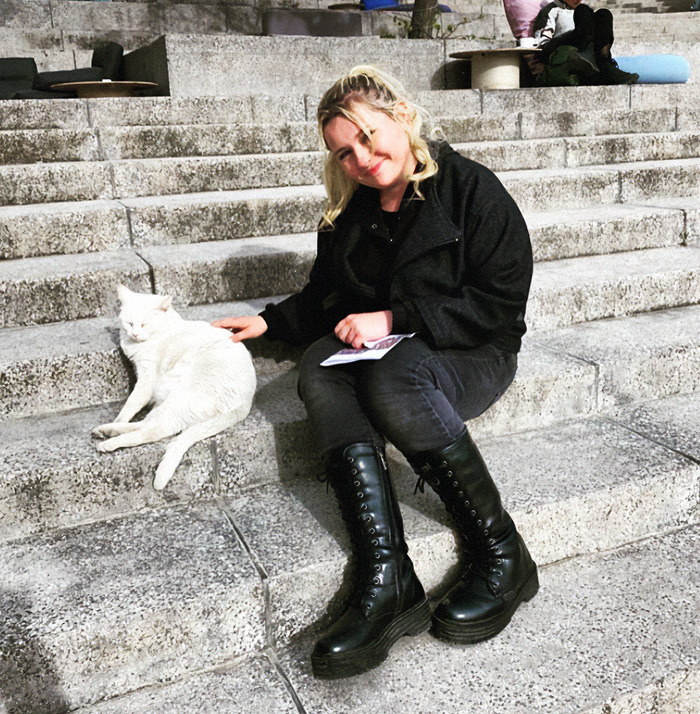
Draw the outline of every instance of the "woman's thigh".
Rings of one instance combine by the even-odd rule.
[[[464,422],[481,414],[503,394],[512,381],[517,367],[517,356],[489,345],[472,349],[454,350],[434,350],[417,337],[401,342],[380,361],[364,363],[356,383],[361,402],[375,428],[406,454],[443,447],[454,441],[464,429]]]

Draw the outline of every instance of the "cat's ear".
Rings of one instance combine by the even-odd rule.
[[[123,303],[127,300],[132,293],[127,287],[123,285],[119,285],[117,289],[118,296],[119,300]]]
[[[172,296],[165,296],[159,306],[158,305],[159,309],[165,312],[172,306]]]

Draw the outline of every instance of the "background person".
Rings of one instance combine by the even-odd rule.
[[[614,39],[612,13],[604,7],[596,11],[579,0],[554,0],[540,11],[533,24],[533,34],[541,51],[534,60],[544,65],[536,75],[536,85],[582,84],[604,85],[633,84],[639,80],[638,74],[623,72],[612,57],[611,50]]]

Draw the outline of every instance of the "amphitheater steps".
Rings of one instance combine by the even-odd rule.
[[[123,712],[226,711],[325,712],[416,711],[464,712],[652,712],[649,702],[687,713],[700,688],[695,602],[700,588],[692,563],[698,551],[700,358],[700,168],[697,100],[689,87],[588,88],[574,90],[424,93],[419,98],[439,119],[457,148],[493,166],[525,212],[537,261],[517,379],[501,400],[470,426],[541,569],[542,591],[499,638],[477,647],[448,646],[425,635],[396,645],[386,665],[360,678],[329,684],[311,678],[307,656],[329,600],[338,603],[347,585],[348,545],[331,495],[313,479],[321,470],[308,421],[295,390],[299,351],[261,340],[250,342],[260,383],[253,411],[239,426],[192,448],[164,493],[149,485],[165,445],[156,444],[107,455],[97,453],[90,429],[115,417],[134,377],[120,352],[115,288],[121,281],[143,291],[173,291],[181,314],[194,320],[253,313],[301,284],[313,258],[315,226],[323,203],[318,146],[313,135],[313,97],[261,97],[0,103],[3,199],[0,209],[0,513],[0,602],[9,622],[0,636],[1,709],[26,704],[35,711]],[[434,596],[455,564],[455,537],[433,493],[413,494],[415,477],[395,449],[389,456],[416,568]]]
[[[310,622],[319,622],[329,593],[341,587],[346,545],[340,518],[328,506],[329,496],[315,481],[297,480],[194,500],[172,496],[168,506],[153,507],[133,469],[129,476],[104,478],[93,486],[72,474],[76,492],[104,491],[104,485],[117,480],[133,499],[124,510],[143,502],[146,510],[76,525],[7,541],[2,547],[3,609],[13,615],[8,640],[31,634],[32,654],[52,667],[44,673],[61,684],[43,688],[42,695],[59,697],[73,709],[147,686],[166,683],[273,647],[281,649],[286,674],[309,710],[319,709],[315,699],[321,695],[332,712],[333,690],[312,684],[306,667],[294,662],[306,660]],[[521,651],[511,639],[528,638],[531,653],[533,637],[570,653],[590,651],[592,642],[582,635],[573,642],[560,612],[585,612],[601,624],[617,612],[615,662],[626,674],[600,683],[592,701],[638,688],[639,658],[621,646],[643,611],[663,657],[645,661],[645,683],[676,672],[691,659],[697,645],[687,621],[687,594],[698,587],[684,565],[697,547],[697,529],[685,528],[697,515],[698,462],[668,445],[649,441],[631,416],[624,426],[609,418],[570,422],[559,427],[484,441],[482,448],[506,493],[521,494],[507,503],[542,567],[542,604],[523,608],[505,635],[475,652],[477,659]],[[422,581],[435,591],[455,561],[453,535],[436,517],[439,510],[434,498],[411,495],[413,480],[405,463],[393,465],[412,554]],[[411,643],[429,656],[430,666],[455,667],[462,648],[446,647],[423,637]],[[57,428],[81,428],[59,443],[73,448],[76,461],[88,459],[84,413]],[[385,679],[404,669],[403,658],[415,659],[400,645],[380,672]],[[563,711],[569,695],[581,706],[584,700],[559,683],[553,711]],[[212,465],[199,463],[204,448],[193,455],[190,471]],[[616,583],[602,598],[599,579]],[[686,434],[697,432],[697,424],[684,423]],[[685,397],[686,414],[698,405]],[[660,588],[648,588],[652,571]],[[495,681],[485,691],[497,697]],[[299,589],[299,573],[310,586]],[[39,571],[47,576],[38,581],[30,574]],[[599,593],[592,613],[591,593]],[[671,618],[675,598],[680,611]],[[605,667],[598,655],[590,661]],[[47,445],[54,434],[45,429]],[[552,626],[552,609],[559,610]],[[18,656],[11,645],[8,657]]]

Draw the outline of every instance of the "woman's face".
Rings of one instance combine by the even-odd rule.
[[[346,174],[358,183],[378,189],[387,195],[398,192],[402,195],[410,177],[414,172],[417,162],[411,150],[407,130],[409,119],[408,112],[395,119],[383,112],[372,108],[362,101],[352,102],[351,111],[368,131],[370,137],[357,125],[342,115],[337,116],[328,122],[324,130],[324,136],[327,146]]]

